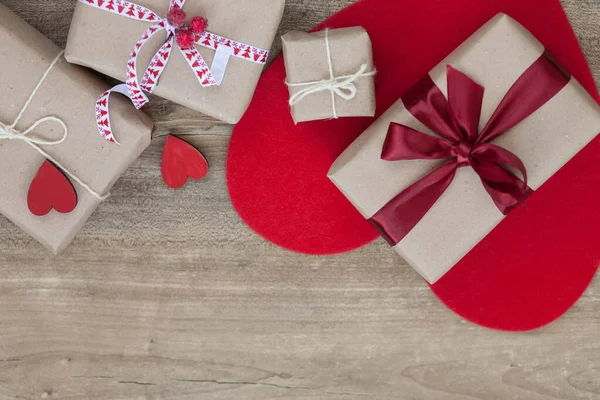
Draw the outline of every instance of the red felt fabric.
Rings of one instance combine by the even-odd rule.
[[[556,319],[570,308],[588,286],[600,263],[600,214],[594,192],[600,185],[600,139],[598,138],[530,198],[527,208],[520,208],[507,217],[500,225],[432,289],[447,306],[466,319],[490,328],[515,331],[535,329]],[[294,127],[288,108],[283,61],[280,56],[263,76],[250,109],[233,133],[228,159],[227,177],[232,202],[244,221],[265,238],[285,248],[311,254],[328,254],[352,250],[374,240],[378,235],[326,177],[333,160],[374,120],[367,118],[352,118],[304,123]],[[316,29],[361,25],[367,29],[372,38],[377,77],[378,115],[382,113],[410,87],[463,41],[498,12],[504,12],[525,25],[595,98],[599,100],[594,81],[578,43],[558,0],[361,0],[323,23]]]

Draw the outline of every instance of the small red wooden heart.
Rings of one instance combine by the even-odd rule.
[[[78,200],[76,192],[70,180],[52,163],[46,160],[39,169],[30,186],[27,199],[30,212],[37,216],[44,216],[49,214],[53,208],[60,213],[66,214],[71,212],[76,208]]]
[[[198,150],[188,143],[172,135],[168,135],[163,152],[162,167],[162,173],[165,184],[171,188],[178,189],[184,186],[189,178],[195,180],[199,180],[203,178],[208,174],[209,166],[205,158]]]

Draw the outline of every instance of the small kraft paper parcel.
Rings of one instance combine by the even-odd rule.
[[[373,63],[372,45],[370,37],[363,27],[349,27],[309,33],[294,31],[286,33],[282,38],[283,52],[287,77],[286,82],[290,92],[289,106],[295,123],[327,119],[336,119],[344,117],[374,117],[376,109],[374,77],[376,73]]]

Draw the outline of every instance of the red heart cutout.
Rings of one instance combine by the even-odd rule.
[[[188,143],[172,135],[168,135],[163,152],[162,167],[162,173],[165,184],[171,188],[178,189],[184,186],[189,178],[195,180],[203,179],[208,173],[209,167],[208,163],[204,156],[198,150]]]
[[[46,160],[39,169],[30,186],[27,199],[30,212],[37,216],[44,216],[49,214],[53,208],[58,212],[64,214],[70,213],[76,208],[78,200],[76,191],[68,178],[53,164],[50,161]]]

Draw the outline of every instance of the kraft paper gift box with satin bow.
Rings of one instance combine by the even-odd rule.
[[[45,72],[49,72],[15,127],[15,131],[23,133],[38,120],[45,117],[53,117],[64,122],[68,130],[68,136],[62,144],[38,146],[98,194],[106,195],[121,174],[131,165],[150,143],[153,123],[144,113],[137,111],[124,99],[114,99],[110,104],[113,125],[121,140],[120,146],[110,144],[99,135],[96,125],[95,105],[98,93],[107,89],[106,84],[84,69],[67,63],[59,48],[0,3],[0,59],[1,63],[0,82],[0,123],[8,127],[13,124]],[[67,246],[99,204],[99,200],[84,188],[71,180],[77,193],[78,204],[72,213],[61,214],[53,210],[47,215],[40,217],[33,215],[28,208],[28,193],[32,180],[46,158],[21,139],[3,140],[0,131],[0,212],[40,242],[56,253]],[[42,123],[26,136],[32,139],[57,140],[64,133],[57,120],[50,120]],[[49,68],[55,59],[59,61],[53,67]]]
[[[287,77],[286,82],[289,88],[291,113],[295,123],[344,117],[374,116],[376,111],[373,57],[371,39],[363,27],[350,27],[309,33],[294,31],[286,33],[282,38],[283,52]],[[338,93],[323,86],[326,81],[339,85]],[[311,90],[321,85],[321,90]],[[349,90],[356,90],[354,96]],[[309,91],[303,96],[303,91]]]
[[[370,220],[401,256],[430,283],[435,283],[455,265],[508,215],[563,166],[600,132],[600,110],[598,105],[582,87],[553,61],[544,48],[526,29],[506,15],[498,15],[466,41],[410,90],[369,128],[336,160],[328,176],[366,218]],[[526,170],[528,188],[520,178],[523,166]]]
[[[125,81],[131,54],[137,42],[147,29],[155,24],[158,18],[166,19],[170,6],[170,0],[135,0],[128,2],[121,0],[110,0],[100,1],[102,9],[97,7],[99,0],[77,1],[66,48],[66,57],[69,62],[88,67],[121,81]],[[246,49],[231,49],[238,54],[229,58],[221,86],[201,87],[197,74],[206,72],[206,68],[193,70],[174,42],[174,46],[167,64],[154,91],[156,95],[229,123],[237,123],[245,112],[251,100],[267,59],[266,53],[253,53]],[[282,17],[286,0],[172,0],[173,4],[183,4],[182,10],[187,14],[187,24],[195,16],[205,17],[208,22],[208,31],[226,38],[226,43],[237,42],[265,50],[270,49]],[[136,69],[140,79],[157,51],[164,45],[167,37],[164,29],[152,36],[139,52]],[[208,48],[196,43],[195,47],[207,65],[211,66],[216,54],[214,47]],[[138,16],[138,9],[133,4],[143,7],[155,13],[157,17],[147,18],[148,13],[143,10],[145,21],[131,19],[128,15],[130,8],[133,15]],[[122,11],[121,15],[107,11],[106,7]],[[213,45],[217,42],[209,40]]]

